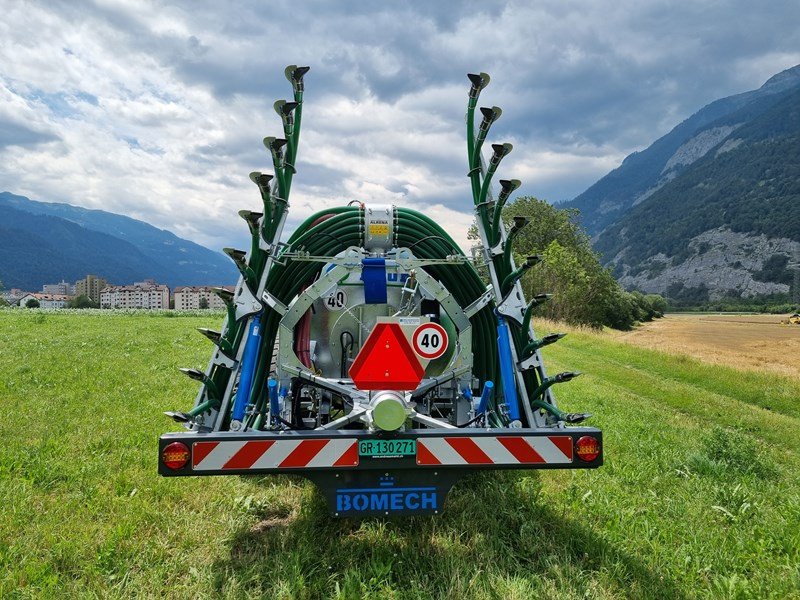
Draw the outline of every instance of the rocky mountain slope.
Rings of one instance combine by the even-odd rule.
[[[595,247],[626,287],[665,294],[673,298],[696,302],[728,296],[748,297],[791,293],[794,285],[794,264],[800,262],[800,65],[776,75],[757,90],[716,101],[695,114],[644,151],[629,156],[621,165],[569,204],[582,210],[582,220],[594,237]]]

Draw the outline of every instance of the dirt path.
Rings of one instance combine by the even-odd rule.
[[[785,315],[683,315],[671,315],[647,324],[631,332],[621,332],[615,335],[622,341],[644,347],[675,353],[687,354],[704,361],[758,371],[770,371],[800,378],[800,326],[782,325],[781,321],[787,319]]]

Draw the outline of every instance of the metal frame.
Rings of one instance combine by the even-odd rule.
[[[557,408],[553,417],[532,406],[525,383],[524,371],[535,370],[539,383],[548,379],[539,349],[522,361],[512,338],[502,359],[503,375],[511,395],[510,356],[517,396],[528,426],[479,428],[459,426],[416,410],[411,400],[441,386],[437,397],[440,407],[447,404],[452,391],[453,421],[460,422],[465,405],[470,404],[468,425],[480,420],[478,404],[470,397],[478,383],[473,381],[473,327],[470,319],[494,301],[496,315],[522,326],[527,306],[510,246],[511,239],[502,221],[489,224],[489,233],[480,215],[480,208],[494,205],[490,179],[511,145],[496,146],[488,171],[480,149],[492,123],[502,112],[496,107],[485,110],[479,136],[475,139],[473,117],[479,93],[489,82],[488,74],[473,75],[468,110],[470,173],[483,261],[491,280],[485,292],[464,308],[424,267],[462,265],[469,260],[457,254],[435,259],[418,259],[409,248],[397,247],[399,212],[394,206],[361,206],[363,220],[358,223],[363,247],[351,247],[336,256],[317,256],[285,246],[279,241],[286,222],[302,112],[303,76],[309,68],[292,65],[285,70],[294,90],[294,102],[279,101],[274,108],[280,114],[286,139],[265,138],[276,172],[271,181],[260,173],[250,174],[262,194],[264,213],[255,223],[245,215],[253,237],[250,253],[230,252],[241,272],[229,310],[222,331],[236,336],[236,352],[226,355],[216,348],[204,376],[228,375],[218,409],[208,408],[209,396],[205,383],[197,394],[194,406],[201,415],[170,414],[177,420],[183,419],[189,431],[162,435],[159,441],[159,474],[169,477],[234,474],[300,474],[315,482],[327,498],[333,515],[438,513],[449,489],[459,478],[473,470],[595,468],[603,464],[602,431],[592,427],[566,427]],[[362,269],[364,258],[384,258],[382,269],[408,275],[400,292],[397,319],[419,312],[422,300],[436,300],[457,331],[456,347],[442,373],[422,380],[415,391],[394,392],[405,407],[408,418],[426,429],[402,429],[391,433],[373,429],[370,414],[373,399],[387,392],[358,390],[348,378],[321,377],[305,367],[294,351],[294,329],[313,304]],[[233,399],[243,360],[248,378],[254,354],[246,354],[244,340],[254,319],[260,319],[266,310],[279,314],[276,365],[278,381],[283,384],[296,377],[353,401],[352,411],[315,429],[284,429],[286,410],[270,408],[270,430],[221,431]],[[365,456],[335,464],[323,455],[319,461],[252,467],[269,447],[311,444],[310,457],[332,444],[349,452],[363,440],[415,440],[415,458]],[[194,469],[192,464],[173,471],[163,461],[163,448],[178,441],[193,449],[199,442],[211,452],[221,443],[225,449],[252,448],[253,461],[226,463],[220,468]],[[272,266],[292,260],[322,263],[331,267],[286,305],[265,288]],[[499,462],[473,450],[471,461],[465,448],[495,445],[496,456],[517,455],[506,444],[529,444],[534,456],[536,443],[569,447],[569,460],[539,460]],[[597,443],[599,455],[589,462],[577,458],[576,442],[587,435]],[[510,266],[516,280],[505,295],[492,257],[506,254],[500,273]],[[437,447],[454,461],[426,463],[416,449]],[[520,182],[512,179],[511,186],[505,183],[498,202],[503,203]],[[546,408],[557,406],[550,387],[542,395]],[[492,411],[486,410],[491,425],[508,423],[508,419],[491,421]],[[420,500],[428,492],[433,495],[429,506]],[[354,423],[363,429],[341,429]],[[246,396],[237,403],[237,410],[246,402]],[[532,324],[528,336],[536,341]],[[496,228],[498,239],[490,246]],[[399,497],[405,504],[394,507]],[[491,384],[486,381],[485,399]],[[504,409],[498,405],[494,417]]]

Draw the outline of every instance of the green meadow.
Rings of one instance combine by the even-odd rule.
[[[156,472],[158,434],[181,428],[161,414],[166,410],[189,409],[198,385],[178,372],[178,367],[204,368],[212,348],[194,327],[219,325],[222,315],[190,316],[2,310],[0,314],[0,598],[158,597],[163,598],[600,598],[800,598],[800,380],[743,371],[625,345],[608,334],[576,330],[544,352],[549,371],[580,370],[586,375],[555,389],[562,408],[595,413],[589,423],[604,429],[606,465],[595,471],[508,471],[466,477],[451,492],[442,516],[404,519],[332,520],[316,488],[299,477],[216,477],[163,479]]]

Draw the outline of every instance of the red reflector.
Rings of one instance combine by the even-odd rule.
[[[425,371],[404,335],[400,325],[396,323],[377,323],[368,336],[349,371],[350,376],[358,390],[414,390],[419,384]]]
[[[171,469],[176,470],[183,468],[190,461],[190,452],[188,447],[184,444],[180,442],[173,442],[164,448],[162,452],[161,458],[164,465]]]
[[[583,436],[576,441],[575,446],[575,452],[579,458],[580,458],[584,461],[589,462],[594,460],[600,455],[600,444],[598,440],[590,436]]]

